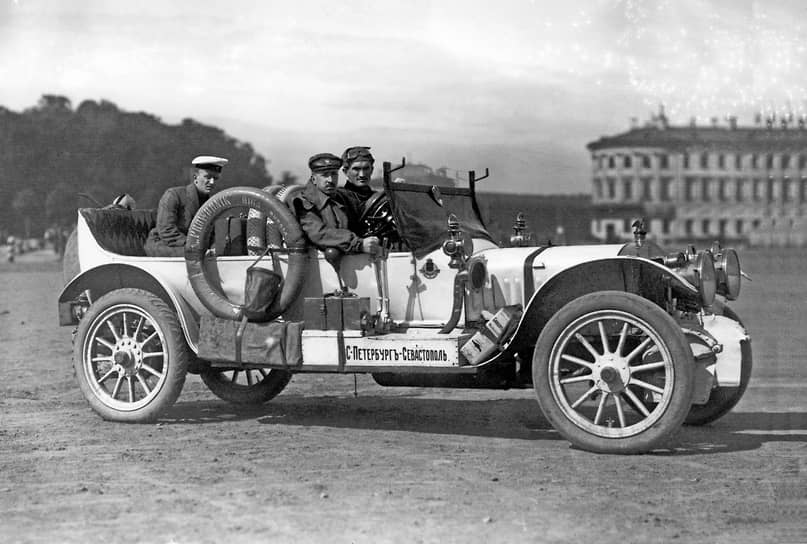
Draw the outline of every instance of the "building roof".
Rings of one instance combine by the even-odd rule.
[[[636,148],[661,148],[677,152],[684,152],[688,150],[707,150],[735,152],[761,152],[774,151],[807,152],[807,129],[800,127],[783,128],[714,126],[708,127],[693,126],[679,127],[654,125],[635,128],[623,133],[612,136],[604,136],[586,145],[588,151],[596,151],[605,149],[629,147]]]

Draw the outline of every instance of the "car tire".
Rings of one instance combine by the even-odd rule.
[[[276,369],[269,370],[257,369],[231,369],[207,368],[200,373],[201,379],[214,395],[223,400],[236,405],[245,406],[258,406],[270,401],[285,389],[292,377],[292,373]]]
[[[545,416],[557,431],[574,445],[585,450],[602,453],[641,453],[660,447],[678,431],[691,406],[694,375],[692,353],[685,337],[677,323],[657,305],[637,295],[618,291],[605,291],[585,295],[570,302],[550,319],[539,336],[532,362],[533,381],[539,404]],[[650,407],[636,393],[658,396]]]
[[[685,420],[685,425],[698,426],[705,425],[717,420],[731,411],[742,398],[749,384],[753,365],[750,341],[743,341],[741,345],[741,353],[740,384],[736,387],[717,387],[712,390],[707,403],[700,405],[692,405],[690,411]],[[720,312],[723,316],[733,320],[743,325],[740,317],[728,307],[722,304],[716,306],[715,310]]]
[[[214,194],[199,210],[189,226],[184,253],[188,278],[194,292],[205,307],[215,316],[227,319],[239,320],[243,316],[254,322],[267,322],[283,314],[298,297],[302,289],[307,259],[306,239],[295,217],[285,204],[265,191],[252,187],[233,187]],[[253,209],[275,224],[284,245],[279,251],[288,255],[288,266],[279,292],[270,307],[265,311],[252,311],[230,301],[224,294],[214,275],[204,263],[216,219],[230,210],[244,208]]]
[[[91,305],[79,324],[74,344],[73,367],[80,389],[93,410],[105,420],[134,423],[152,422],[174,404],[183,387],[191,354],[174,310],[160,298],[146,290],[126,288],[107,293]]]

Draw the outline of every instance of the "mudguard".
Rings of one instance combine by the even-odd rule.
[[[175,310],[187,343],[194,352],[198,352],[199,316],[182,296],[176,294],[166,281],[138,267],[121,263],[115,263],[92,268],[78,275],[65,286],[58,299],[59,317],[60,325],[75,325],[79,322],[72,311],[75,302],[86,290],[90,290],[92,297],[96,299],[113,290],[124,288],[140,288],[153,293],[172,306]]]

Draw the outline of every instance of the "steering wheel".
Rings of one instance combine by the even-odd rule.
[[[395,243],[400,242],[400,238],[394,216],[393,216],[389,197],[382,191],[378,191],[373,194],[364,204],[359,220],[362,230],[361,237],[376,236],[391,243]]]

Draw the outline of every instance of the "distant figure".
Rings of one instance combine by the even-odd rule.
[[[191,161],[195,169],[192,181],[189,185],[169,188],[160,199],[157,212],[156,225],[150,232],[144,247],[146,254],[153,257],[184,257],[184,250],[188,229],[197,211],[208,199],[215,188],[215,184],[228,160],[223,158],[212,156],[198,156]]]
[[[377,254],[380,250],[378,237],[359,238],[349,227],[356,219],[350,218],[353,211],[345,201],[344,196],[337,192],[339,169],[342,164],[341,158],[329,153],[321,153],[311,157],[308,164],[311,171],[311,176],[302,193],[292,200],[292,207],[308,239],[319,249],[335,248],[344,253],[363,253]]]

